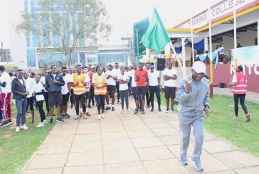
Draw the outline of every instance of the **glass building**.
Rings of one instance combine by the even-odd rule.
[[[26,42],[27,50],[26,48],[27,58],[27,67],[43,67],[50,66],[54,64],[67,64],[66,58],[64,54],[60,52],[55,52],[50,48],[61,46],[61,37],[55,33],[53,28],[53,33],[47,32],[44,33],[45,37],[42,37],[36,33],[30,32],[26,32]],[[87,51],[82,48],[75,51],[71,62],[72,66],[80,63],[85,66],[86,65],[98,64],[98,60],[97,51]],[[40,0],[24,0],[24,12],[30,12],[37,16],[41,11],[41,9],[38,4]],[[70,18],[72,18],[72,27],[75,27],[76,17],[74,16],[69,16],[70,14],[62,12],[59,13],[65,21]],[[64,38],[69,38],[63,42],[65,42],[65,44],[70,45],[70,37],[71,39],[70,29],[66,29],[64,32]],[[42,28],[47,27],[48,23],[47,19],[42,18]],[[85,45],[85,37],[81,37],[79,40],[80,45]],[[32,28],[39,29],[36,22],[32,21]],[[38,48],[48,48],[49,51],[42,51]],[[49,19],[54,20],[55,16],[48,16]],[[52,45],[48,42],[51,41]]]
[[[143,51],[147,50],[146,49],[143,45],[142,43],[141,45],[141,39],[142,37],[145,33],[149,25],[149,18],[145,18],[147,19],[144,19],[134,24],[133,28],[134,36],[133,46],[134,48],[134,55],[136,56],[140,56],[144,54]]]

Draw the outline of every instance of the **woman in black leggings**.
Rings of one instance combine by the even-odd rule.
[[[247,77],[244,73],[243,75],[243,68],[240,64],[240,66],[236,67],[236,73],[233,77],[232,82],[229,86],[233,87],[232,88],[232,92],[234,96],[234,101],[235,117],[234,115],[233,119],[238,119],[238,107],[239,101],[240,99],[240,104],[246,116],[246,122],[249,122],[250,120],[250,116],[248,113],[247,108],[245,104],[245,100],[247,88]]]
[[[127,74],[125,72],[125,67],[121,67],[121,73],[118,77],[119,85],[119,91],[121,99],[121,105],[122,109],[121,114],[125,113],[124,112],[124,99],[126,103],[126,113],[129,114],[129,109],[128,111],[129,103],[128,97],[129,95],[128,86],[129,78]]]

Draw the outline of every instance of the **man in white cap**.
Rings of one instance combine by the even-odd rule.
[[[204,74],[206,73],[206,67],[204,63],[200,61],[196,61],[193,65],[192,70],[192,74],[185,79],[182,79],[179,83],[177,95],[179,105],[178,106],[179,114],[178,112],[180,127],[181,134],[180,153],[180,163],[183,165],[187,165],[188,163],[186,156],[187,156],[187,151],[189,144],[190,138],[191,126],[193,126],[195,139],[194,150],[191,160],[195,166],[196,170],[203,171],[203,166],[201,165],[200,156],[202,152],[202,148],[204,136],[204,116],[209,116],[210,113],[209,108],[209,83],[208,79],[204,78]]]

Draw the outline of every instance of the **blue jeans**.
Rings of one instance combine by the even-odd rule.
[[[20,100],[16,100],[17,113],[18,111],[17,116],[16,125],[17,127],[22,126],[25,124],[25,116],[27,101],[27,99],[22,99]]]

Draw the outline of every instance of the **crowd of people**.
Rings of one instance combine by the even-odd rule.
[[[144,63],[134,64],[130,67],[122,66],[120,68],[117,62],[114,67],[111,64],[104,68],[92,66],[90,67],[82,67],[82,65],[78,65],[73,69],[65,67],[58,69],[56,65],[52,65],[49,72],[45,69],[40,73],[36,75],[32,72],[29,73],[19,69],[14,74],[5,72],[5,66],[0,66],[0,104],[1,108],[0,117],[1,127],[7,126],[12,123],[11,96],[13,97],[13,102],[16,106],[17,110],[16,127],[16,132],[28,129],[27,125],[26,112],[31,114],[31,122],[34,123],[35,118],[34,107],[38,110],[40,117],[40,122],[36,127],[44,127],[48,122],[45,116],[50,116],[49,123],[54,123],[54,118],[56,115],[56,122],[61,122],[72,117],[67,113],[69,99],[71,109],[75,108],[75,115],[74,119],[87,118],[91,116],[89,108],[97,107],[97,120],[105,119],[105,111],[111,110],[111,112],[115,111],[115,96],[117,96],[117,104],[121,104],[121,114],[129,114],[129,96],[132,95],[136,106],[134,114],[140,113],[145,114],[145,108],[151,108],[151,112],[155,112],[154,99],[154,95],[156,95],[158,105],[157,110],[161,112],[161,102],[160,91],[163,90],[166,101],[166,113],[175,113],[174,108],[176,93],[176,86],[177,72],[173,67],[171,62],[168,62],[167,67],[163,72],[156,71],[153,64]],[[191,160],[199,171],[203,170],[200,159],[204,136],[204,116],[209,116],[210,112],[209,107],[209,81],[206,75],[206,67],[204,63],[200,61],[195,61],[192,67],[192,73],[187,77],[179,81],[177,91],[178,111],[179,123],[181,131],[180,156],[180,163],[184,165],[188,164],[186,157],[190,139],[191,127],[194,127],[195,147]],[[250,116],[245,105],[246,86],[247,82],[246,76],[242,72],[244,67],[238,66],[230,86],[233,87],[232,91],[234,95],[235,107],[235,115],[233,119],[238,119],[238,102],[239,98],[242,107],[246,115],[246,122],[250,122]],[[160,83],[160,76],[164,81],[163,88]],[[53,112],[56,108],[56,114]],[[46,109],[43,108],[45,103]],[[170,100],[171,104],[169,109]]]
[[[1,104],[1,112],[0,117],[1,127],[7,126],[12,123],[12,118],[11,103],[15,104],[17,108],[16,131],[24,130],[28,129],[25,123],[27,122],[26,113],[30,114],[32,123],[35,123],[35,109],[39,112],[40,120],[36,127],[44,127],[48,122],[45,116],[50,116],[49,123],[54,123],[54,118],[56,115],[56,122],[63,122],[71,117],[67,112],[68,108],[68,103],[70,100],[70,107],[75,109],[75,119],[83,118],[86,119],[91,115],[89,111],[90,108],[97,107],[98,112],[97,119],[101,120],[105,118],[105,114],[108,110],[115,111],[115,101],[117,97],[117,104],[121,104],[121,114],[129,114],[129,98],[132,94],[136,105],[135,114],[139,112],[145,115],[145,106],[151,108],[151,112],[154,112],[154,96],[156,95],[158,106],[158,111],[162,111],[160,93],[161,89],[160,80],[161,75],[164,79],[166,105],[167,107],[166,112],[174,113],[174,102],[176,87],[177,71],[172,67],[172,63],[169,61],[168,66],[160,75],[155,69],[153,64],[145,63],[139,63],[138,69],[136,63],[129,67],[123,66],[119,67],[117,62],[114,66],[110,64],[105,69],[97,66],[85,67],[79,64],[74,69],[65,67],[58,68],[54,65],[52,65],[49,72],[46,68],[40,73],[36,74],[32,72],[26,72],[20,69],[14,73],[7,73],[4,66],[0,66]],[[171,108],[169,108],[169,101],[171,101]],[[56,112],[54,113],[55,108]]]

